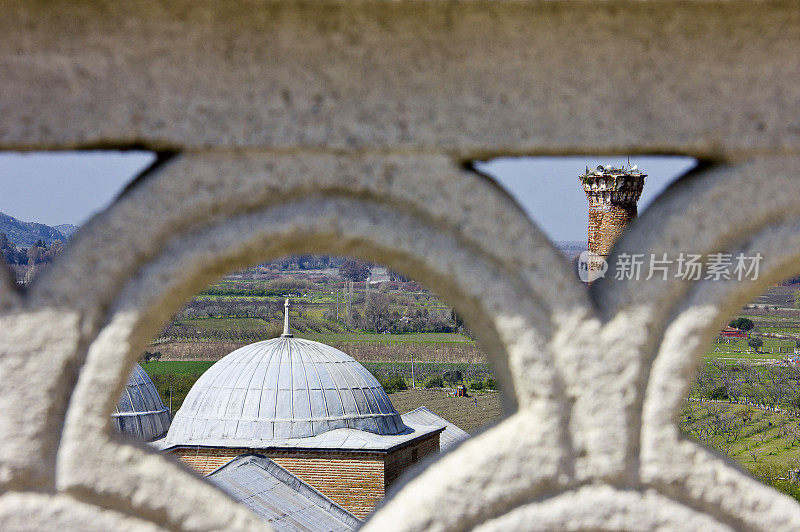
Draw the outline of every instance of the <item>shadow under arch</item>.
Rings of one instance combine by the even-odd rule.
[[[405,272],[437,292],[463,316],[488,351],[506,391],[513,390],[510,399],[524,406],[547,403],[554,414],[546,429],[556,448],[569,439],[564,433],[566,424],[557,414],[566,412],[565,401],[560,397],[557,372],[545,347],[549,334],[549,313],[538,303],[523,278],[508,273],[491,255],[478,252],[457,237],[417,216],[368,199],[327,195],[312,196],[231,217],[217,224],[203,226],[173,237],[156,258],[147,261],[121,290],[109,312],[107,323],[90,348],[69,408],[58,460],[58,487],[75,492],[98,492],[92,474],[126,462],[119,457],[127,455],[130,472],[123,469],[98,493],[119,509],[137,512],[147,508],[164,512],[170,522],[179,523],[183,517],[170,515],[171,510],[164,501],[138,501],[136,508],[128,508],[132,484],[162,481],[165,476],[176,475],[186,481],[187,473],[160,457],[160,463],[145,458],[148,454],[110,434],[108,419],[115,397],[138,354],[186,299],[223,273],[270,258],[310,252],[357,256]],[[133,451],[153,466],[147,472],[129,461]],[[186,499],[176,506],[195,507],[198,502],[186,491]],[[534,477],[526,480],[534,484],[542,479]],[[88,443],[94,452],[86,453]]]

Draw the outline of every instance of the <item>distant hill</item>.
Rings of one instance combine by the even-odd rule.
[[[587,241],[557,241],[553,242],[554,246],[559,250],[571,261],[575,260],[578,255],[588,249]]]
[[[48,245],[57,239],[65,243],[78,227],[69,224],[65,224],[54,227],[43,224],[32,222],[25,222],[0,212],[0,233],[4,233],[7,237],[9,241],[13,242],[18,248],[26,248],[31,246],[41,239]]]
[[[553,243],[556,248],[561,250],[568,251],[577,251],[579,252],[588,250],[586,239],[582,241],[554,241]]]
[[[78,230],[78,226],[70,224],[61,224],[53,227],[57,230],[68,239],[71,238],[74,232]]]

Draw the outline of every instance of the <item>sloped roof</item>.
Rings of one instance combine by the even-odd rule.
[[[444,452],[453,446],[470,437],[468,433],[440,416],[431,411],[427,407],[422,406],[402,415],[403,422],[408,425],[415,425],[445,427],[444,431],[440,435],[440,451]]]
[[[387,452],[405,445],[413,441],[430,435],[445,430],[444,424],[431,425],[421,424],[409,420],[403,432],[398,434],[388,435],[377,434],[355,429],[335,429],[316,436],[304,438],[277,438],[269,440],[235,439],[219,439],[207,438],[201,445],[191,444],[177,444],[164,438],[151,444],[159,450],[166,450],[182,447],[215,447],[257,449],[295,449],[375,452]]]
[[[164,435],[170,426],[170,411],[162,402],[157,390],[148,375],[139,365],[135,364],[125,387],[111,416],[113,425],[122,433],[146,441],[152,441]]]
[[[360,520],[346,510],[263,455],[248,454],[240,456],[208,475],[207,478],[237,501],[245,505],[279,531],[309,531],[318,532],[354,530],[361,524]]]
[[[165,441],[170,445],[240,446],[260,448],[270,441],[315,437],[336,429],[355,429],[380,435],[394,435],[404,433],[406,428],[380,384],[363,366],[342,351],[318,342],[286,336],[248,345],[234,351],[216,363],[197,380],[174,419]]]

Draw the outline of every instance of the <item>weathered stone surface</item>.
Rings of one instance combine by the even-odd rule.
[[[255,517],[170,459],[112,434],[107,417],[136,357],[180,304],[220,274],[262,260],[300,251],[357,255],[405,271],[439,293],[464,316],[496,364],[512,414],[506,420],[403,479],[366,525],[376,530],[532,529],[723,529],[798,530],[800,505],[749,477],[727,460],[680,438],[674,419],[703,347],[730,313],[772,282],[800,273],[800,192],[798,182],[800,73],[794,66],[800,42],[800,4],[794,1],[598,2],[329,2],[241,1],[13,2],[0,20],[0,147],[26,149],[140,145],[179,152],[80,230],[63,256],[24,295],[0,272],[0,529],[262,529]],[[498,186],[464,169],[465,159],[496,153],[679,152],[715,162],[678,182],[631,226],[610,256],[623,252],[762,252],[762,276],[752,282],[597,281],[587,294],[559,255]]]
[[[0,418],[0,490],[20,487],[42,489],[51,488],[54,478],[55,455],[59,442],[61,429],[75,378],[75,357],[79,344],[79,315],[64,309],[53,308],[36,312],[16,312],[0,316],[0,402],[3,406]]]
[[[791,113],[800,103],[796,50],[800,47],[800,12],[795,1],[701,1],[509,2],[505,1],[289,2],[188,0],[119,2],[16,0],[7,3],[0,29],[0,72],[0,146],[30,148],[144,143],[153,146],[197,148],[210,146],[338,148],[411,147],[474,154],[508,152],[682,152],[715,156],[736,151],[793,149],[800,140],[800,124]]]
[[[5,530],[125,530],[147,532],[167,530],[145,520],[106,509],[99,505],[94,505],[63,495],[50,495],[39,493],[7,493],[0,496],[0,520]]]
[[[540,531],[549,530],[579,531],[586,530],[650,531],[657,530],[708,531],[728,531],[736,529],[726,523],[720,522],[689,507],[682,506],[652,490],[641,492],[630,490],[615,490],[608,486],[586,486],[541,502],[522,506],[504,516],[482,524],[477,530],[485,531],[522,530]]]

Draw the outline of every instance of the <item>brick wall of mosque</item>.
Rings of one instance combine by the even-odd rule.
[[[369,514],[384,496],[386,488],[409,467],[429,454],[439,451],[439,435],[435,434],[390,453],[371,453],[260,449],[208,448],[178,448],[167,452],[202,475],[207,475],[242,454],[255,452],[266,456],[361,519]]]
[[[206,475],[228,463],[239,455],[249,452],[254,452],[244,449],[182,448],[168,451],[168,454],[172,455],[202,475]]]
[[[390,486],[402,473],[422,459],[427,456],[439,452],[440,438],[440,434],[436,433],[418,441],[414,444],[397,450],[391,453],[386,457],[384,470],[385,488],[387,491]]]
[[[271,451],[265,454],[271,459],[358,517],[363,518],[370,513],[384,496],[384,454],[318,452]]]

